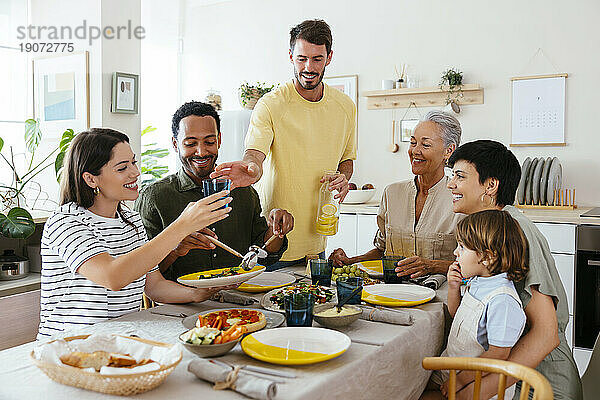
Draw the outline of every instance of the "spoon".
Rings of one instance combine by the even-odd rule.
[[[358,293],[363,290],[362,286],[358,286],[360,287],[357,287],[346,297],[341,300],[338,301],[337,308],[337,312],[340,313],[341,311],[342,306],[348,302],[352,297]]]

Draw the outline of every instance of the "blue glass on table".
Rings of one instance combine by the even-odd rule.
[[[309,261],[312,284],[317,284],[323,286],[331,286],[331,281],[333,266],[332,261],[323,259],[310,259]]]
[[[343,277],[337,279],[336,283],[337,287],[337,296],[338,302],[344,299],[350,295],[352,291],[358,287],[362,288],[363,284],[362,278],[358,277]],[[362,291],[357,292],[346,304],[361,304],[361,297]]]
[[[408,276],[398,277],[395,270],[399,261],[406,257],[401,256],[391,255],[382,257],[384,281],[387,284],[395,284],[404,283],[408,281]]]
[[[287,326],[303,326],[308,327],[312,326],[314,301],[314,296],[309,293],[296,293],[294,294],[289,294],[284,297],[284,304]]]
[[[230,190],[232,180],[228,179],[208,179],[202,181],[203,187],[203,193],[205,197],[220,192],[224,190]],[[220,208],[223,209],[227,207],[227,205]],[[231,203],[228,205],[231,206]]]

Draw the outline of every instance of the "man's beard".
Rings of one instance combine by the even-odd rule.
[[[185,158],[185,164],[187,167],[188,172],[192,174],[196,178],[199,180],[210,179],[209,175],[214,171],[216,164],[218,156],[210,156],[211,161],[207,168],[200,169],[191,161],[195,158]],[[201,160],[205,157],[200,157]]]
[[[294,67],[294,72],[296,79],[302,88],[306,90],[312,90],[318,87],[320,83],[321,83],[324,76],[325,71],[325,67],[323,70],[318,76],[318,80],[313,84],[307,85],[303,84],[301,79],[301,75],[297,70],[295,66]]]

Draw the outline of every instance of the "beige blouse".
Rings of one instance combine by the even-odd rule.
[[[428,259],[447,260],[455,260],[453,252],[457,244],[454,233],[457,224],[465,215],[453,213],[451,192],[447,187],[447,182],[449,178],[445,176],[429,190],[419,221],[415,227],[415,201],[417,194],[417,187],[414,179],[391,184],[385,188],[377,217],[378,231],[374,239],[374,245],[388,255],[401,255],[407,257],[415,255]]]

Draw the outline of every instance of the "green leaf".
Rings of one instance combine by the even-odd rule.
[[[150,125],[148,126],[142,130],[141,135],[142,136],[146,134],[147,133],[157,130],[157,128]]]
[[[24,209],[19,207],[14,207],[9,211],[7,215],[0,213],[0,233],[7,238],[26,239],[34,233],[35,229],[35,224],[30,213]]]
[[[27,149],[30,153],[34,153],[40,143],[42,134],[39,126],[39,122],[33,119],[27,119],[25,122],[25,140]]]
[[[156,157],[161,158],[169,155],[169,151],[165,149],[148,149],[142,153],[142,156]]]
[[[4,143],[3,139],[0,137],[0,151],[2,150]]]
[[[65,156],[68,149],[73,139],[76,135],[73,129],[68,129],[63,132],[59,146],[60,150],[56,157],[54,165],[55,169],[55,173],[58,181],[59,181],[62,174],[63,165]]]

